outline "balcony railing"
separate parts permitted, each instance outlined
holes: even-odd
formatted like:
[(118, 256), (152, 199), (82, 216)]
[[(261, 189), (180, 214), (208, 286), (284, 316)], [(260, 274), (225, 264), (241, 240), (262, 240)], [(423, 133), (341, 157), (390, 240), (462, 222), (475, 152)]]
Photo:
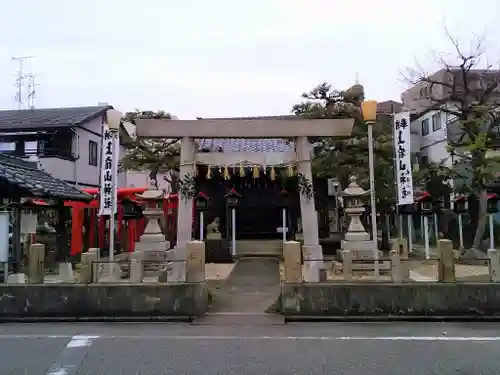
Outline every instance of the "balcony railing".
[(31, 156), (37, 156), (40, 158), (54, 157), (66, 159), (71, 160), (75, 160), (75, 156), (71, 152), (55, 148), (45, 148), (42, 150), (24, 150), (23, 152), (17, 151), (4, 150), (0, 150), (0, 153), (3, 153), (22, 158), (27, 158)]

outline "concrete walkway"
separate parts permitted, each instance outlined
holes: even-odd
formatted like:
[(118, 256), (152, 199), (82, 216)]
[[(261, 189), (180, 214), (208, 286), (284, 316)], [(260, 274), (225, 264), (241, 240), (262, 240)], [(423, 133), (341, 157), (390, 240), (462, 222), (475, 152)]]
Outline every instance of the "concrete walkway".
[(213, 290), (214, 300), (210, 311), (213, 313), (240, 313), (255, 314), (264, 313), (269, 307), (275, 303), (280, 294), (280, 285), (279, 260), (272, 258), (256, 258), (241, 258), (234, 267), (231, 273), (218, 289)]

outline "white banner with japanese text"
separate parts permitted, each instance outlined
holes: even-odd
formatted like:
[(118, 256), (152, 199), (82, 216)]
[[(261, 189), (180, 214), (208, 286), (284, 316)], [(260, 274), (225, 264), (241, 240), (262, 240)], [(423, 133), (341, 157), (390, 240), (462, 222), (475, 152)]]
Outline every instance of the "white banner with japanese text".
[(119, 151), (119, 139), (118, 132), (110, 132), (108, 124), (103, 124), (101, 155), (101, 169), (100, 192), (100, 202), (99, 215), (112, 215), (113, 201), (115, 202), (113, 214), (116, 214), (117, 210), (117, 191), (118, 173)]
[(413, 186), (410, 143), (411, 139), (410, 120), (410, 112), (402, 112), (400, 113), (394, 114), (394, 143), (396, 159), (396, 167), (395, 174), (397, 186), (397, 191), (398, 197), (397, 204), (400, 205), (414, 204)]

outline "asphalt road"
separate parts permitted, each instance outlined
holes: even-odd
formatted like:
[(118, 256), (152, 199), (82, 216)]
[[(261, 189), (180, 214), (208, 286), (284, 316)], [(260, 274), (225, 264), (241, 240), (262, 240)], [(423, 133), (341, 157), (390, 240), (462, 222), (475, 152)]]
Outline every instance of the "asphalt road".
[(191, 375), (227, 374), (290, 375), (294, 374), (405, 375), (475, 375), (498, 374), (500, 370), (500, 325), (493, 323), (297, 323), (286, 325), (234, 326), (192, 325), (173, 323), (56, 323), (38, 324), (0, 324), (0, 374), (59, 375), (91, 374), (96, 375), (182, 374)]

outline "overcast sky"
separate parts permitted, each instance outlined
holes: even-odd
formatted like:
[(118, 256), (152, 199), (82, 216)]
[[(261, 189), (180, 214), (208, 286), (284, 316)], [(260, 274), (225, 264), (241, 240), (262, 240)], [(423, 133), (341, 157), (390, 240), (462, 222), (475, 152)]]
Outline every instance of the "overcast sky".
[(0, 83), (0, 109), (16, 108), (14, 100), (17, 63), (11, 60), (12, 56), (34, 55), (25, 65), (25, 72), (39, 74), (36, 107), (84, 106), (105, 102), (124, 112), (136, 108), (169, 111), (183, 119), (196, 117), (270, 115), (287, 114), (302, 92), (325, 80), (340, 89), (353, 84), (357, 77), (365, 87), (367, 97), (379, 100), (398, 100), (406, 85), (400, 81), (400, 73), (406, 66), (413, 66), (416, 58), (427, 67), (432, 68), (433, 52), (451, 50), (442, 30), (445, 24), (455, 36), (466, 42), (481, 34), (488, 33), (488, 54), (498, 57), (500, 37), (500, 1), (496, 0), (380, 0), (376, 1), (306, 0), (183, 0), (99, 0), (0, 0)]

